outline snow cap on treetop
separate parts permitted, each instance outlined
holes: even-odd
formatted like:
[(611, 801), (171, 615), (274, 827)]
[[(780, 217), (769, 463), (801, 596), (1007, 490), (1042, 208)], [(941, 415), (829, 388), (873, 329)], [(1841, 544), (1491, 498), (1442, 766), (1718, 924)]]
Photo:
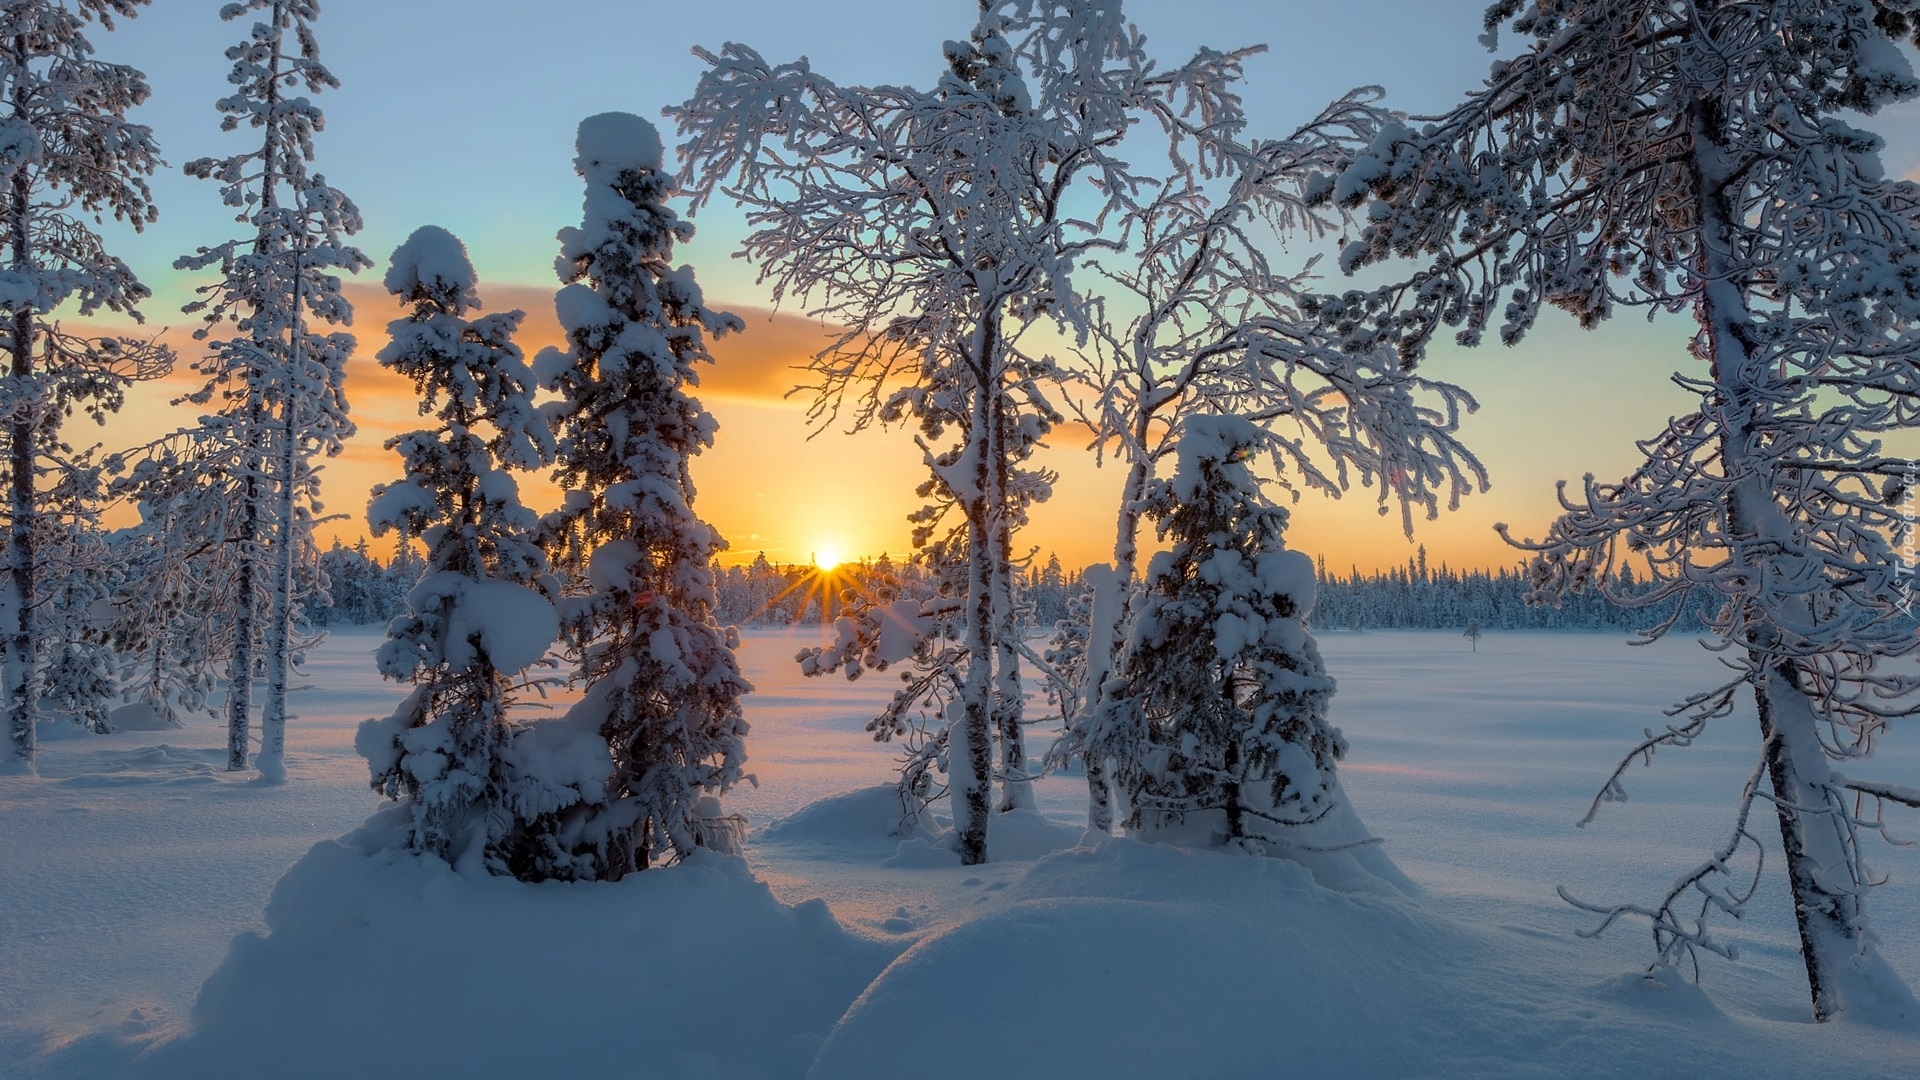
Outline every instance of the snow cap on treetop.
[(462, 242), (444, 228), (429, 225), (418, 228), (392, 254), (390, 267), (383, 281), (384, 287), (391, 293), (406, 301), (433, 300), (452, 313), (459, 314), (478, 304), (476, 289), (477, 276)]
[(654, 125), (639, 116), (622, 112), (610, 112), (587, 117), (578, 127), (576, 169), (590, 180), (613, 181), (622, 170), (662, 170), (664, 161), (663, 143)]
[(1202, 468), (1209, 464), (1240, 462), (1263, 441), (1263, 430), (1251, 421), (1233, 415), (1200, 415), (1189, 418), (1177, 448), (1177, 466), (1173, 484), (1176, 497), (1184, 501), (1193, 499), (1203, 487)]

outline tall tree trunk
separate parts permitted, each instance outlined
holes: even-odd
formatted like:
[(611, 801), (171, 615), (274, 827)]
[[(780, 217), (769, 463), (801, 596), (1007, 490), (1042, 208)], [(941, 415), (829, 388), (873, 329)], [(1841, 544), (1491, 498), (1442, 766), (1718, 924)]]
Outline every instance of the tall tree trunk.
[[(295, 550), (300, 534), (295, 522), (298, 456), (298, 401), (291, 398), (283, 406), (284, 416), (278, 433), (282, 444), (276, 448), (276, 515), (273, 523), (275, 559), (268, 622), (263, 636), (266, 670), (265, 696), (263, 701), (261, 750), (255, 763), (261, 779), (274, 784), (286, 781), (284, 754), (291, 642)], [(298, 325), (296, 319), (295, 335), (297, 355)]]
[[(243, 556), (238, 573), (234, 653), (229, 671), (228, 712), (228, 770), (244, 770), (249, 733), (253, 672), (259, 635), (255, 602), (262, 552), (266, 446), (265, 372), (249, 372), (245, 441), (242, 453), (245, 491), (242, 515)], [(270, 133), (263, 149), (260, 212), (264, 215), (277, 209), (279, 174), (276, 150)], [(273, 33), (271, 68), (276, 74), (281, 70), (284, 4), (274, 3), (269, 23)], [(271, 355), (279, 342), (256, 326), (253, 343), (266, 355)], [(265, 100), (269, 113), (278, 105), (280, 82), (276, 76), (268, 85)], [(256, 254), (269, 253), (268, 233), (263, 227), (255, 243)]]
[(1003, 395), (996, 393), (989, 399), (988, 451), (992, 484), (987, 503), (994, 511), (991, 544), (995, 649), (995, 677), (992, 712), (994, 730), (1001, 749), (1001, 811), (1035, 808), (1022, 724), (1024, 698), (1018, 650), (1019, 626), (1015, 602), (1012, 547), (1013, 515), (1009, 489), (1011, 480), (1006, 437), (1008, 423)]
[[(1152, 416), (1144, 412), (1136, 420), (1134, 451), (1122, 490), (1116, 533), (1114, 567), (1089, 568), (1085, 577), (1095, 590), (1075, 720), (1083, 725), (1092, 723), (1103, 711), (1104, 688), (1112, 676), (1123, 639), (1137, 565), (1140, 506), (1150, 475), (1151, 465), (1145, 442)], [(1088, 784), (1088, 823), (1090, 828), (1111, 834), (1115, 821), (1115, 799), (1106, 754), (1089, 747), (1083, 735), (1082, 744)]]
[(301, 532), (296, 519), (301, 426), (300, 399), (293, 389), (299, 382), (304, 340), (302, 259), (305, 249), (304, 241), (296, 240), (293, 250), (293, 276), (286, 360), (289, 378), (279, 429), (281, 440), (277, 456), (277, 514), (273, 523), (276, 556), (272, 599), (265, 639), (267, 674), (262, 719), (262, 745), (257, 765), (262, 780), (278, 784), (286, 780), (284, 753), (292, 630), (295, 556)]
[[(35, 660), (36, 643), (33, 624), (36, 589), (36, 562), (33, 536), (36, 510), (34, 473), (37, 403), (19, 401), (9, 427), (10, 566), (3, 606), (12, 615), (4, 666), (4, 681), (12, 756), (30, 773), (35, 767), (37, 751), (38, 689)], [(17, 396), (26, 390), (31, 374), (31, 354), (34, 318), (30, 310), (17, 311), (12, 321), (13, 340), (11, 370)], [(16, 215), (15, 244), (23, 243), (24, 215)], [(16, 180), (15, 193), (18, 199), (20, 185)]]
[(1088, 739), (1088, 727), (1098, 719), (1103, 702), (1103, 688), (1111, 676), (1125, 614), (1127, 585), (1111, 566), (1095, 565), (1084, 571), (1084, 578), (1094, 591), (1082, 677), (1074, 722), (1081, 727), (1081, 751), (1087, 774), (1089, 796), (1088, 827), (1111, 834), (1115, 821), (1113, 791), (1108, 772), (1108, 758), (1103, 749), (1093, 746)]
[[(13, 312), (10, 375), (13, 382), (13, 413), (8, 423), (10, 483), (9, 576), (0, 607), (11, 614), (4, 665), (0, 672), (7, 704), (10, 754), (26, 771), (33, 772), (36, 764), (39, 690), (35, 663), (36, 643), (33, 625), (36, 591), (35, 525), (37, 512), (34, 469), (37, 428), (42, 406), (30, 389), (36, 314), (27, 303)], [(9, 233), (13, 271), (30, 276), (34, 270), (31, 247), (32, 192), (30, 170), (21, 167), (11, 177)], [(27, 79), (17, 77), (12, 95), (13, 117), (23, 122), (29, 110)], [(17, 35), (11, 42), (12, 62), (23, 73), (28, 61), (27, 39)]]
[(234, 588), (234, 640), (229, 666), (227, 701), (227, 767), (229, 771), (245, 770), (249, 746), (251, 698), (256, 638), (256, 580), (260, 559), (261, 505), (263, 501), (261, 434), (265, 420), (256, 389), (248, 392), (256, 396), (248, 405), (241, 449), (242, 498), (239, 555)]
[[(1800, 684), (1792, 662), (1777, 655), (1777, 638), (1767, 619), (1783, 613), (1762, 611), (1736, 620), (1743, 631), (1763, 742), (1762, 751), (1772, 788), (1815, 1020), (1826, 1021), (1846, 1009), (1846, 977), (1862, 958), (1879, 967), (1871, 939), (1864, 932), (1861, 901), (1866, 884), (1858, 878), (1843, 802), (1837, 798), (1830, 767), (1818, 737), (1818, 711)], [(1715, 106), (1704, 94), (1691, 105), (1694, 178), (1701, 234), (1699, 316), (1705, 325), (1719, 410), (1724, 418), (1720, 447), (1723, 469), (1733, 483), (1725, 498), (1730, 563), (1750, 581), (1764, 583), (1790, 574), (1801, 547), (1772, 498), (1772, 485), (1753, 449), (1770, 396), (1758, 381), (1775, 377), (1753, 359), (1747, 296), (1750, 284), (1734, 254), (1737, 221), (1727, 193), (1740, 172), (1720, 141)]]
[(973, 399), (967, 429), (970, 475), (966, 478), (971, 490), (957, 492), (967, 523), (968, 602), (966, 616), (967, 669), (960, 693), (960, 714), (949, 723), (949, 784), (954, 825), (963, 864), (974, 865), (987, 861), (987, 827), (991, 812), (994, 632), (994, 521), (1000, 509), (993, 504), (988, 432), (991, 420), (990, 397), (997, 388), (996, 337), (990, 314), (982, 316), (971, 364)]

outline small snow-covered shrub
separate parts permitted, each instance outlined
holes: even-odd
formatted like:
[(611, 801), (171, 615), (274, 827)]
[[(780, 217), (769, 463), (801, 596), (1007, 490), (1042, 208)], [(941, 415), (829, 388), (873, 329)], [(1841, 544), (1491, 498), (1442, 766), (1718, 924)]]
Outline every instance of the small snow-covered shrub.
[(1284, 547), (1287, 512), (1264, 498), (1245, 459), (1266, 437), (1256, 425), (1234, 417), (1193, 417), (1180, 444), (1175, 477), (1154, 483), (1149, 511), (1173, 546), (1151, 561), (1144, 599), (1118, 670), (1126, 690), (1103, 701), (1088, 752), (1113, 757), (1131, 808), (1126, 826), (1136, 835), (1184, 838), (1203, 843), (1235, 843), (1255, 837), (1286, 844), (1292, 831), (1325, 820), (1341, 801), (1334, 767), (1346, 744), (1325, 716), (1334, 685), (1303, 622), (1313, 602), (1314, 574), (1309, 557)]

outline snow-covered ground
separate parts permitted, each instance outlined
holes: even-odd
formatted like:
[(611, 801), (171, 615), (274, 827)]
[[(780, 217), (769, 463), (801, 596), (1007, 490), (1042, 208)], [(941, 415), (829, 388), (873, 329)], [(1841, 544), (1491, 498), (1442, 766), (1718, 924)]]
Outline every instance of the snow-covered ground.
[[(39, 778), (0, 777), (0, 1077), (460, 1075), (763, 1076), (941, 1076), (1903, 1076), (1920, 1072), (1920, 1033), (1859, 1023), (1811, 1025), (1784, 886), (1773, 864), (1751, 917), (1718, 928), (1739, 959), (1707, 958), (1704, 993), (1628, 977), (1649, 953), (1643, 927), (1623, 923), (1595, 942), (1574, 936), (1593, 920), (1557, 899), (1556, 884), (1593, 901), (1648, 901), (1723, 838), (1757, 738), (1751, 713), (1730, 716), (1697, 745), (1627, 774), (1629, 796), (1583, 830), (1573, 826), (1614, 761), (1666, 705), (1715, 678), (1714, 658), (1689, 640), (1635, 650), (1607, 635), (1489, 634), (1475, 653), (1453, 633), (1326, 633), (1321, 644), (1339, 687), (1332, 713), (1352, 744), (1342, 781), (1388, 853), (1422, 889), (1417, 897), (1328, 891), (1291, 863), (1082, 840), (1083, 788), (1076, 776), (1039, 784), (1041, 816), (995, 819), (989, 866), (966, 868), (924, 839), (886, 836), (891, 747), (869, 743), (861, 729), (890, 680), (801, 680), (789, 658), (811, 632), (747, 634), (752, 787), (728, 802), (754, 821), (746, 868), (716, 857), (609, 886), (526, 886), (363, 853), (347, 835), (381, 807), (350, 744), (355, 726), (399, 697), (372, 674), (375, 632), (339, 632), (313, 655), (288, 742), (288, 785), (262, 788), (223, 773), (219, 727), (68, 738), (46, 744)], [(1920, 852), (1879, 846), (1872, 914), (1890, 964), (1920, 983)], [(1896, 733), (1862, 774), (1913, 784), (1920, 747)]]

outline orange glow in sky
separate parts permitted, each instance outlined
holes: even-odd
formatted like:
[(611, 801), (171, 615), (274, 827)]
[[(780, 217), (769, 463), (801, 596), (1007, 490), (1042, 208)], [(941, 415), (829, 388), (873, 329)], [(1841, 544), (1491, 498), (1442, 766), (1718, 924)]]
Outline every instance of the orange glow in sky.
[[(1564, 332), (1518, 350), (1483, 349), (1436, 355), (1427, 373), (1464, 384), (1482, 399), (1483, 409), (1468, 422), (1467, 440), (1493, 471), (1495, 489), (1434, 522), (1420, 521), (1411, 541), (1401, 531), (1398, 509), (1382, 516), (1373, 490), (1356, 489), (1337, 501), (1311, 492), (1295, 502), (1275, 491), (1294, 514), (1288, 542), (1340, 571), (1404, 564), (1423, 543), (1432, 562), (1461, 566), (1509, 565), (1522, 557), (1493, 534), (1492, 522), (1510, 521), (1517, 536), (1539, 535), (1553, 515), (1553, 480), (1619, 474), (1632, 467), (1632, 436), (1651, 431), (1687, 402), (1678, 393), (1659, 394), (1666, 372), (1685, 365), (1683, 326), (1651, 327), (1624, 322), (1594, 333)], [(716, 445), (693, 462), (697, 511), (732, 544), (722, 562), (746, 563), (762, 552), (773, 563), (822, 566), (887, 553), (897, 560), (911, 554), (908, 514), (919, 505), (913, 489), (926, 477), (920, 453), (907, 430), (847, 432), (844, 424), (809, 425), (803, 397), (787, 398), (807, 357), (827, 340), (818, 325), (803, 317), (738, 306), (747, 330), (712, 343), (717, 363), (703, 372), (697, 394), (720, 423)], [(342, 456), (324, 464), (322, 543), (365, 536), (364, 508), (370, 488), (397, 477), (398, 458), (382, 444), (420, 422), (411, 384), (373, 361), (400, 307), (369, 281), (349, 283), (359, 347), (348, 366), (347, 388), (358, 433)], [(1082, 427), (1057, 430), (1039, 463), (1060, 473), (1051, 501), (1035, 508), (1019, 542), (1072, 568), (1112, 558), (1120, 476), (1117, 467), (1096, 468)], [(198, 385), (185, 364), (198, 348), (186, 323), (164, 333), (182, 354), (182, 372), (157, 385), (135, 388), (125, 412), (97, 435), (80, 419), (68, 429), (77, 444), (96, 438), (116, 450), (192, 422), (200, 410), (166, 403)], [(528, 313), (519, 342), (529, 356), (560, 339), (550, 288), (486, 285), (480, 295), (492, 310), (519, 307)], [(541, 508), (553, 506), (558, 492), (541, 476), (521, 481), (527, 502)]]

